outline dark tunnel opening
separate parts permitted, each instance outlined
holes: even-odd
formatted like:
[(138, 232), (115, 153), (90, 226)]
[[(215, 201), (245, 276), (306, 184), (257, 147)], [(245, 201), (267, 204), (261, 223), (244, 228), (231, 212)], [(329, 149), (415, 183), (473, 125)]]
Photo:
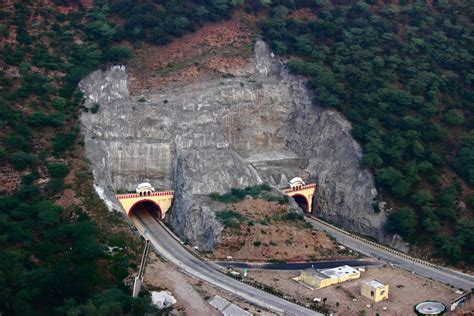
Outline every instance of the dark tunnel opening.
[(160, 220), (162, 219), (162, 213), (161, 209), (158, 204), (153, 201), (149, 200), (142, 200), (133, 205), (130, 210), (129, 215), (130, 217), (135, 216), (140, 217), (140, 213), (148, 212), (150, 214), (157, 219)]
[(309, 205), (308, 201), (305, 196), (299, 195), (294, 195), (293, 198), (299, 206), (304, 212), (309, 212)]

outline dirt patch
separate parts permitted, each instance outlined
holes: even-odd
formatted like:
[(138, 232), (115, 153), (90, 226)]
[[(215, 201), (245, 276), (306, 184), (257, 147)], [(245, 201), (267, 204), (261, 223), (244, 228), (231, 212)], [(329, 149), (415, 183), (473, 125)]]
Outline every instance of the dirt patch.
[(8, 194), (14, 192), (19, 186), (21, 182), (21, 172), (17, 171), (11, 167), (7, 166), (0, 168), (0, 193), (3, 194)]
[(169, 290), (177, 298), (177, 303), (173, 308), (185, 315), (198, 315), (217, 316), (221, 314), (206, 301), (214, 295), (219, 295), (248, 311), (255, 315), (263, 315), (268, 316), (277, 314), (262, 310), (250, 304), (235, 296), (189, 276), (180, 271), (174, 266), (163, 261), (153, 253), (150, 253), (147, 266), (145, 271), (144, 282), (146, 288), (150, 290)]
[[(413, 309), (416, 304), (425, 300), (434, 300), (443, 302), (449, 309), (450, 301), (460, 296), (453, 288), (443, 284), (406, 271), (398, 268), (386, 266), (368, 268), (365, 272), (361, 272), (361, 278), (325, 288), (312, 290), (290, 279), (299, 275), (299, 271), (251, 271), (247, 274), (250, 279), (270, 286), (283, 292), (287, 295), (298, 298), (301, 302), (310, 304), (314, 297), (327, 298), (327, 305), (338, 315), (385, 315), (403, 316), (414, 315)], [(389, 299), (376, 303), (360, 295), (361, 282), (375, 279), (389, 285)]]
[(245, 71), (253, 57), (252, 50), (252, 45), (258, 30), (255, 16), (237, 12), (231, 20), (205, 25), (194, 33), (190, 33), (164, 46), (155, 46), (144, 44), (143, 48), (137, 49), (133, 58), (129, 61), (130, 88), (131, 94), (138, 95), (143, 91), (154, 90), (177, 83), (189, 83), (199, 79), (206, 79), (218, 77), (225, 75), (238, 75)]
[(230, 255), (234, 260), (251, 261), (297, 261), (314, 260), (326, 258), (350, 258), (349, 254), (337, 248), (337, 244), (323, 232), (312, 228), (303, 218), (285, 218), (291, 211), (289, 206), (263, 200), (249, 198), (231, 205), (227, 209), (241, 215), (240, 224), (236, 227), (226, 227), (220, 237), (215, 250), (212, 255), (214, 259), (225, 259)]
[(59, 198), (55, 203), (59, 205), (66, 208), (69, 207), (76, 205), (80, 205), (80, 201), (76, 196), (74, 191), (70, 189), (65, 189), (61, 194)]
[(311, 8), (303, 8), (301, 9), (295, 10), (291, 12), (288, 16), (288, 18), (293, 19), (297, 19), (303, 21), (313, 21), (317, 19), (317, 17), (316, 15)]

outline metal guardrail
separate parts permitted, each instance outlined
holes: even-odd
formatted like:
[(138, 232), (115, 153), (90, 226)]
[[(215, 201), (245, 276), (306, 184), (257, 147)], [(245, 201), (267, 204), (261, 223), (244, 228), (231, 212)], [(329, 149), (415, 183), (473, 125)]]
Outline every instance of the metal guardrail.
[(443, 271), (450, 274), (455, 275), (462, 278), (466, 278), (474, 282), (474, 277), (458, 271), (434, 264), (424, 260), (418, 259), (396, 250), (386, 246), (377, 243), (354, 234), (348, 232), (324, 221), (310, 214), (304, 214), (309, 218), (315, 221), (341, 233), (370, 245), (386, 251), (416, 263), (433, 268), (439, 270)]
[(439, 269), (443, 268), (442, 267), (423, 260), (412, 257), (401, 252), (380, 244), (374, 242), (359, 236), (348, 232), (326, 222), (314, 216), (309, 214), (304, 215), (314, 220), (339, 232), (348, 236), (356, 239), (365, 243), (384, 250), (404, 258), (424, 265)]
[[(223, 268), (217, 265), (210, 262), (204, 258), (197, 252), (192, 250), (185, 246), (183, 241), (177, 236), (160, 220), (158, 220), (159, 225), (163, 227), (170, 236), (182, 244), (184, 249), (191, 254), (200, 260), (205, 262), (206, 264), (217, 272), (225, 275), (245, 284), (251, 286), (268, 294), (275, 296), (313, 311), (320, 313), (320, 312), (313, 308), (307, 306), (302, 303), (295, 300), (291, 300), (281, 295), (276, 295), (276, 293), (266, 290), (261, 287), (259, 287), (251, 282), (247, 282), (243, 280), (229, 274), (225, 273)], [(269, 308), (255, 303), (251, 303), (265, 309)], [(284, 315), (292, 315), (285, 311), (284, 311)], [(187, 273), (184, 269), (182, 270)], [(155, 250), (157, 250), (154, 246)]]
[[(196, 251), (192, 250), (185, 246), (183, 241), (170, 230), (162, 221), (158, 220), (158, 222), (172, 238), (176, 240), (182, 244), (184, 249), (191, 254), (202, 261), (206, 262), (208, 266), (220, 273), (221, 273), (236, 280), (272, 295), (311, 310), (321, 313), (321, 312), (296, 300), (289, 299), (283, 295), (272, 292), (274, 291), (269, 291), (251, 282), (244, 280), (232, 275), (225, 273), (225, 270), (221, 267), (213, 264), (204, 258)], [(431, 267), (441, 270), (446, 270), (446, 268), (438, 266), (429, 262), (412, 257), (393, 249), (366, 239), (354, 234), (352, 234), (344, 230), (319, 219), (314, 216), (309, 214), (304, 214), (308, 217), (326, 226), (343, 234), (373, 246), (384, 250), (409, 260)], [(455, 271), (447, 270), (450, 272), (457, 272)], [(259, 307), (266, 308), (265, 306), (261, 306)]]

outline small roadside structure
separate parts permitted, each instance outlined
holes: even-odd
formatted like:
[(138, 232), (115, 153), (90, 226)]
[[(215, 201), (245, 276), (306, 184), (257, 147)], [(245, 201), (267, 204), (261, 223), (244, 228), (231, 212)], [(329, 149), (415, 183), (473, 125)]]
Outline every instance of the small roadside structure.
[(382, 301), (383, 300), (388, 299), (389, 287), (389, 286), (378, 281), (374, 279), (372, 280), (361, 283), (361, 295), (370, 299), (376, 302)]
[(312, 288), (323, 288), (332, 285), (344, 282), (352, 279), (356, 279), (360, 278), (360, 271), (357, 270), (347, 265), (336, 267), (336, 268), (320, 270), (319, 271), (313, 268), (302, 270), (300, 276), (294, 278), (295, 281), (303, 283), (308, 286)]

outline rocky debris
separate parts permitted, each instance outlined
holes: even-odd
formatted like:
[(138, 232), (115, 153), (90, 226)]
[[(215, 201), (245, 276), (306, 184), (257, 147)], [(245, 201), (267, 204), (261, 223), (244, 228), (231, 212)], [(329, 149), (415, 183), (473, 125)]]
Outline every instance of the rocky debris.
[(209, 205), (207, 195), (212, 192), (224, 193), (232, 188), (258, 184), (264, 181), (276, 186), (286, 186), (287, 180), (299, 175), (318, 184), (317, 193), (314, 198), (315, 214), (351, 230), (379, 238), (383, 237), (382, 226), (385, 220), (385, 212), (375, 213), (371, 205), (376, 194), (371, 173), (360, 168), (361, 149), (351, 136), (349, 123), (337, 112), (313, 105), (304, 80), (288, 74), (287, 70), (262, 41), (258, 40), (255, 45), (255, 60), (249, 75), (215, 79), (158, 90), (142, 91), (139, 97), (131, 96), (128, 91), (127, 70), (122, 66), (115, 66), (106, 71), (96, 71), (81, 81), (80, 86), (85, 93), (87, 106), (97, 102), (101, 105), (97, 113), (86, 112), (81, 115), (87, 156), (91, 162), (96, 184), (104, 190), (104, 194), (113, 204), (115, 190), (130, 191), (140, 182), (150, 182), (158, 189), (175, 189), (175, 201), (168, 220), (179, 236), (205, 249), (212, 249), (222, 228)]
[(175, 304), (177, 301), (170, 291), (161, 291), (159, 292), (153, 291), (151, 292), (152, 296), (152, 300), (153, 304), (157, 306), (160, 309), (166, 308), (171, 306)]

